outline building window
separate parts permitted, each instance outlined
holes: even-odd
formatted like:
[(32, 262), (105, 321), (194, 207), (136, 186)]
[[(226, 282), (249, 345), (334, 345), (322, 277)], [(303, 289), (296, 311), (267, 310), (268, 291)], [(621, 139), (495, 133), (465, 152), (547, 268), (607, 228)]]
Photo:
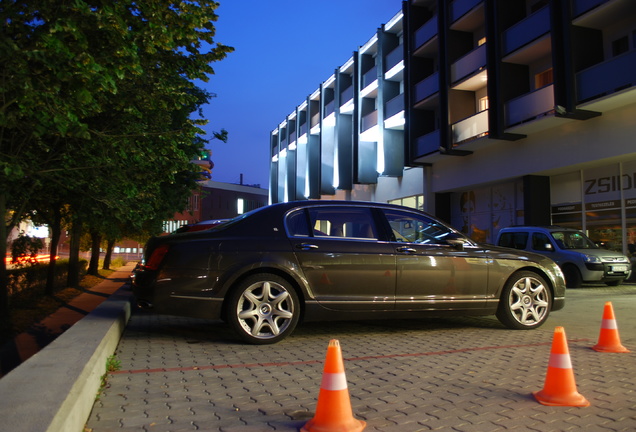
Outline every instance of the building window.
[(237, 203), (237, 214), (244, 214), (245, 210), (245, 202), (243, 198), (238, 198)]
[(480, 46), (484, 45), (486, 42), (486, 37), (483, 37), (478, 40), (478, 44), (476, 45)]
[(422, 210), (424, 209), (424, 195), (417, 195), (416, 196), (412, 196), (393, 200), (389, 201), (389, 204), (399, 205), (415, 209)]
[(488, 97), (486, 96), (479, 99), (479, 112), (485, 111), (488, 110), (489, 105), (488, 104)]
[(535, 75), (535, 89), (538, 89), (544, 87), (553, 83), (553, 69), (551, 68), (547, 70), (546, 70)]

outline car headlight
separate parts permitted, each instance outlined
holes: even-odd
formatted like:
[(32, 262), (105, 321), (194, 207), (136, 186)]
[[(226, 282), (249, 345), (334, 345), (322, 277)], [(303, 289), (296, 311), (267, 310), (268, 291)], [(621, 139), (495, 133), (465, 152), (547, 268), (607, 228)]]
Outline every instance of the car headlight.
[(591, 255), (584, 254), (584, 258), (585, 262), (590, 263), (602, 263), (601, 259), (599, 257)]

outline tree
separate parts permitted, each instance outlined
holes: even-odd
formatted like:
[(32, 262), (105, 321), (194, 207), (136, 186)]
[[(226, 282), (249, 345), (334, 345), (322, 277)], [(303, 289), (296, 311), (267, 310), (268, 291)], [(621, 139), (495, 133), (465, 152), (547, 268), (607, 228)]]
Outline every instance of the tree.
[[(187, 166), (203, 121), (189, 118), (207, 98), (192, 80), (206, 80), (213, 71), (211, 64), (224, 58), (232, 49), (213, 41), (218, 3), (206, 0), (183, 2), (164, 0), (115, 1), (81, 0), (8, 0), (0, 5), (3, 27), (0, 39), (0, 142), (0, 212), (5, 218), (0, 227), (0, 254), (6, 255), (6, 239), (10, 231), (30, 209), (34, 199), (51, 190), (50, 185), (59, 184), (59, 190), (49, 195), (51, 210), (61, 202), (70, 209), (77, 229), (99, 201), (120, 221), (130, 221), (144, 209), (150, 217), (156, 217), (183, 199), (175, 195), (185, 187), (191, 187), (192, 170)], [(0, 314), (7, 316), (6, 267), (3, 259), (0, 265)], [(134, 182), (141, 176), (131, 174), (131, 166), (144, 173), (144, 186)], [(161, 196), (172, 198), (168, 203), (158, 202)], [(118, 191), (110, 194), (107, 184)]]

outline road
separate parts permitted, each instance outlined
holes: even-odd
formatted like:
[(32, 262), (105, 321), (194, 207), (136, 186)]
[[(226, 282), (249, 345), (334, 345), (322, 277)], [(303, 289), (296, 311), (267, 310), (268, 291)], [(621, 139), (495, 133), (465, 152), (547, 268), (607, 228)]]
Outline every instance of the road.
[[(556, 431), (584, 429), (588, 431), (636, 431), (636, 285), (616, 287), (592, 286), (568, 290), (566, 308), (551, 315), (544, 327), (531, 331), (505, 330), (494, 317), (382, 321), (312, 323), (301, 325), (292, 336), (276, 345), (256, 346), (240, 344), (224, 323), (156, 315), (139, 311), (133, 314), (116, 353), (122, 368), (108, 377), (108, 386), (96, 401), (86, 429), (93, 431), (180, 431), (197, 430), (230, 432), (297, 431), (313, 417), (322, 377), (323, 364), (330, 338), (340, 340), (354, 417), (368, 422), (365, 431), (406, 432), (434, 430), (465, 431)], [(531, 393), (543, 389), (555, 326), (564, 326), (578, 391), (591, 402), (589, 407), (546, 406), (537, 402)], [(625, 354), (599, 353), (590, 348), (598, 341), (604, 304), (611, 300), (622, 343), (634, 352)]]

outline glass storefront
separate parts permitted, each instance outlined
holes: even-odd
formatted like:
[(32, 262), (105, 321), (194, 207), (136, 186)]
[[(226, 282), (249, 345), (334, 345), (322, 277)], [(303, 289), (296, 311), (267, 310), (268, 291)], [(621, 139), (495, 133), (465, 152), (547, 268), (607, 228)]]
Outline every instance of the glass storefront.
[(555, 225), (567, 226), (583, 230), (596, 243), (606, 248), (628, 254), (636, 257), (636, 161), (628, 161), (551, 177), (552, 220)]

